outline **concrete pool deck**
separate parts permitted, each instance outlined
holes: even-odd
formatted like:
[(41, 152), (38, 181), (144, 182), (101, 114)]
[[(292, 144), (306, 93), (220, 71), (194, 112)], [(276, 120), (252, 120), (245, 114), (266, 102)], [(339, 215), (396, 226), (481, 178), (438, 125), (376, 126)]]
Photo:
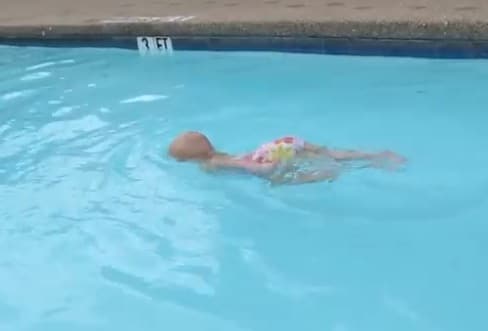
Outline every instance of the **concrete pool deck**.
[(488, 41), (488, 0), (262, 0), (117, 0), (44, 0), (40, 1), (24, 0), (4, 0), (0, 14), (0, 38), (86, 38), (161, 34), (173, 36), (222, 36), (238, 37), (245, 36), (374, 38), (381, 39), (457, 40)]

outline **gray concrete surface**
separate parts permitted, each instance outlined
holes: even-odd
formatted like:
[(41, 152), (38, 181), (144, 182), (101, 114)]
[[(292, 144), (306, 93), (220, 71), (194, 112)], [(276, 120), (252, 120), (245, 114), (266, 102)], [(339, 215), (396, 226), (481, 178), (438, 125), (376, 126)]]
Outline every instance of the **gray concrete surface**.
[(105, 36), (128, 36), (146, 34), (159, 34), (185, 36), (316, 36), (382, 38), (488, 40), (488, 0), (266, 0), (262, 1), (252, 0), (36, 0), (0, 0), (0, 37), (42, 37), (47, 38)]

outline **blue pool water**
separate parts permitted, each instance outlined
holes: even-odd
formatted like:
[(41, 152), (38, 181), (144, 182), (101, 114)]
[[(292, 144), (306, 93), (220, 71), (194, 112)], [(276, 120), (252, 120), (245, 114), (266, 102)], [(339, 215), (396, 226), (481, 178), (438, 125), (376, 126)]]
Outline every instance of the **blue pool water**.
[[(333, 331), (485, 331), (488, 325), (488, 240), (488, 162), (487, 61), (327, 56), (290, 54), (179, 52), (170, 57), (142, 57), (129, 50), (22, 48), (0, 47), (0, 330), (73, 331), (81, 330), (282, 331), (308, 330)], [(346, 173), (335, 183), (273, 188), (258, 179), (239, 176), (211, 176), (190, 165), (178, 164), (165, 157), (167, 143), (180, 131), (189, 129), (204, 130), (220, 149), (236, 153), (246, 151), (267, 140), (291, 133), (328, 146), (374, 150), (389, 148), (409, 157), (410, 163), (404, 171), (392, 173), (368, 169)]]

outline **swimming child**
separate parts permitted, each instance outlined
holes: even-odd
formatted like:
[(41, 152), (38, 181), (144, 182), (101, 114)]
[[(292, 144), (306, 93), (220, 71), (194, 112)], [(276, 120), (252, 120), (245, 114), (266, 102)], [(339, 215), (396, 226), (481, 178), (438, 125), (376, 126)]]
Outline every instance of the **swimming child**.
[(274, 184), (297, 184), (324, 181), (331, 181), (339, 175), (337, 167), (324, 166), (310, 170), (304, 169), (301, 165), (313, 160), (328, 160), (336, 165), (344, 162), (357, 160), (368, 161), (368, 166), (383, 167), (392, 167), (403, 164), (406, 160), (401, 156), (389, 151), (385, 151), (377, 153), (368, 153), (359, 151), (331, 149), (312, 144), (294, 136), (286, 136), (264, 144), (254, 151), (250, 153), (237, 156), (220, 152), (215, 149), (209, 139), (203, 133), (190, 131), (181, 134), (173, 140), (169, 147), (169, 155), (179, 161), (191, 161), (199, 163), (205, 170), (237, 170), (268, 179)]

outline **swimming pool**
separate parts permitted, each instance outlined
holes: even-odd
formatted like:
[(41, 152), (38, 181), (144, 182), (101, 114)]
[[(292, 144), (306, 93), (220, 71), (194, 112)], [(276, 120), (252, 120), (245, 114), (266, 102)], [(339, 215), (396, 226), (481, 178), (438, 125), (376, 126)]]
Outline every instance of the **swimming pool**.
[[(333, 331), (402, 330), (485, 331), (487, 306), (488, 202), (486, 82), (488, 78), (487, 60), (445, 60), (260, 53), (178, 52), (168, 57), (139, 57), (135, 51), (99, 49), (0, 47), (0, 309), (0, 330), (65, 330), (328, 330)], [(208, 134), (219, 148), (231, 152), (247, 151), (264, 141), (289, 133), (335, 147), (396, 150), (410, 158), (408, 167), (397, 174), (368, 169), (344, 174), (336, 183), (273, 188), (258, 179), (239, 176), (211, 176), (190, 165), (178, 164), (166, 158), (166, 145), (180, 130), (199, 129)]]

